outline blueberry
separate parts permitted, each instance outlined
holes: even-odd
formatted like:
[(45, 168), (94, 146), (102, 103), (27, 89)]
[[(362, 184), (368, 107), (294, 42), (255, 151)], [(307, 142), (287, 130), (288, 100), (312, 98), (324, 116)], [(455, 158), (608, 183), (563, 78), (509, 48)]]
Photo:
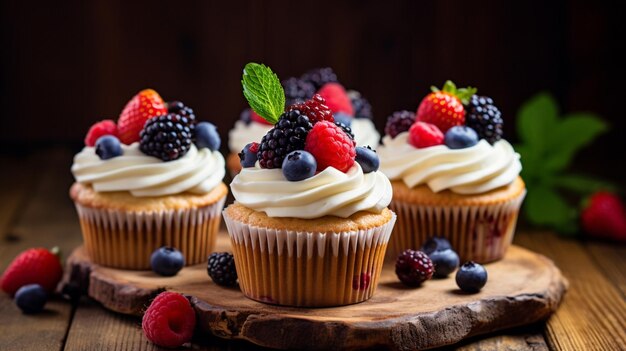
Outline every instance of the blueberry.
[(368, 173), (377, 171), (379, 167), (380, 163), (379, 157), (374, 150), (373, 150), (369, 146), (365, 147), (356, 147), (356, 156), (355, 161), (359, 163), (364, 173)]
[(240, 120), (244, 122), (247, 126), (248, 125), (251, 123), (251, 109), (247, 108), (243, 110), (240, 115)]
[(444, 141), (445, 145), (452, 149), (460, 149), (470, 147), (477, 144), (479, 138), (476, 132), (472, 128), (465, 126), (454, 126), (448, 130), (445, 134)]
[(259, 147), (258, 143), (253, 142), (246, 145), (243, 149), (239, 154), (240, 162), (242, 167), (245, 168), (254, 167), (257, 161), (257, 157), (258, 147)]
[(352, 118), (351, 116), (345, 113), (341, 112), (338, 112), (333, 114), (335, 122), (339, 122), (344, 124), (345, 126), (349, 127), (351, 126)]
[(429, 255), (435, 251), (441, 251), (451, 249), (451, 246), (448, 240), (443, 237), (431, 237), (422, 245), (421, 250), (422, 251)]
[(29, 284), (23, 286), (17, 290), (15, 297), (15, 303), (23, 312), (28, 314), (41, 312), (44, 306), (47, 301), (47, 296), (46, 292), (41, 285), (37, 284)]
[(164, 246), (154, 251), (151, 256), (151, 266), (153, 271), (158, 274), (164, 276), (174, 276), (181, 270), (185, 263), (184, 255), (178, 250), (172, 247)]
[(451, 249), (447, 249), (443, 250), (437, 250), (433, 252), (429, 255), (435, 267), (435, 271), (434, 276), (441, 278), (445, 278), (455, 270), (459, 265), (459, 257), (456, 252)]
[(294, 151), (288, 154), (283, 161), (282, 168), (283, 173), (286, 179), (290, 181), (300, 181), (312, 177), (316, 173), (317, 163), (313, 155), (306, 151), (298, 150), (299, 151)]
[(456, 274), (456, 282), (458, 286), (462, 291), (472, 293), (478, 292), (486, 283), (488, 277), (487, 272), (483, 266), (479, 264), (472, 261), (469, 261), (460, 266), (460, 267)]
[(221, 144), (221, 140), (216, 128), (216, 126), (211, 123), (207, 122), (199, 122), (195, 127), (196, 139), (195, 143), (198, 148), (208, 148), (212, 151), (215, 151), (219, 149)]
[(123, 153), (119, 139), (114, 136), (109, 135), (105, 135), (97, 139), (95, 146), (96, 148), (95, 152), (99, 157), (100, 159), (105, 160), (113, 158), (119, 156)]

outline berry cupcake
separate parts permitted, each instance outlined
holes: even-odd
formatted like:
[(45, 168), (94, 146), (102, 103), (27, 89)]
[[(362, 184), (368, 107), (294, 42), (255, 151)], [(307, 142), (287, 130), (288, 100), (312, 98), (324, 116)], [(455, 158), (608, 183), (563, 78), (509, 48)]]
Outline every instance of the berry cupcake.
[[(343, 124), (343, 128), (352, 134), (358, 146), (374, 146), (379, 144), (380, 135), (374, 126), (371, 105), (359, 92), (354, 90), (346, 91), (338, 81), (337, 76), (332, 69), (327, 67), (312, 70), (304, 74), (300, 78), (292, 77), (281, 82), (285, 95), (286, 106), (290, 106), (313, 98), (314, 94), (319, 94), (324, 100), (327, 107), (333, 112), (335, 121)], [(238, 173), (241, 169), (240, 160), (238, 154), (250, 140), (260, 140), (273, 126), (251, 109), (245, 109), (229, 134), (229, 144), (230, 154), (227, 161), (227, 166), (233, 175)]]
[(183, 252), (187, 265), (204, 262), (213, 248), (220, 221), (220, 215), (228, 190), (222, 179), (225, 174), (225, 162), (219, 151), (220, 139), (214, 125), (206, 122), (197, 123), (193, 111), (180, 102), (165, 103), (154, 90), (144, 90), (131, 99), (122, 112), (117, 123), (108, 119), (92, 126), (85, 139), (86, 146), (75, 156), (72, 171), (76, 181), (70, 189), (70, 196), (74, 200), (80, 221), (85, 247), (91, 259), (97, 264), (124, 269), (149, 269), (151, 252), (162, 246), (172, 246)]
[(320, 96), (289, 106), (285, 113), (283, 90), (276, 76), (265, 66), (252, 63), (245, 66), (243, 81), (244, 94), (254, 110), (275, 125), (259, 142), (247, 145), (242, 152), (242, 170), (232, 181), (231, 188), (236, 201), (224, 210), (223, 214), (231, 240), (240, 287), (247, 297), (259, 301), (274, 304), (305, 307), (338, 306), (365, 301), (371, 297), (377, 286), (389, 237), (395, 222), (395, 214), (387, 208), (391, 198), (391, 185), (387, 177), (378, 170), (379, 160), (375, 152), (365, 147), (356, 147), (352, 137), (345, 128), (334, 123), (333, 115)]
[(491, 98), (476, 95), (476, 88), (458, 89), (449, 80), (441, 91), (433, 87), (433, 92), (423, 99), (416, 113), (405, 111), (394, 112), (388, 119), (382, 144), (377, 150), (381, 159), (381, 171), (387, 175), (392, 183), (394, 195), (390, 206), (399, 216), (391, 241), (390, 254), (395, 255), (406, 249), (417, 249), (431, 236), (445, 236), (457, 250), (462, 260), (471, 260), (483, 263), (497, 260), (503, 257), (512, 240), (520, 207), (526, 192), (524, 183), (519, 176), (521, 169), (520, 156), (506, 140), (502, 139), (502, 115)]

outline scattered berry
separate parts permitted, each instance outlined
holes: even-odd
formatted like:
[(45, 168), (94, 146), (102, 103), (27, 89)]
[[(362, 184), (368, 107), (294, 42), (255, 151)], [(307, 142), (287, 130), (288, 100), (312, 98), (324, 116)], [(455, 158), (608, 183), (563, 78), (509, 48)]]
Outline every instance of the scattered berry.
[(285, 92), (286, 104), (288, 106), (296, 103), (300, 103), (305, 101), (311, 98), (315, 94), (316, 88), (311, 82), (300, 79), (293, 77), (285, 80), (281, 83)]
[(351, 101), (342, 85), (338, 83), (327, 83), (317, 92), (321, 97), (325, 99), (325, 105), (328, 106), (333, 113), (342, 112), (352, 116), (354, 115), (354, 112)]
[(355, 137), (354, 134), (349, 126), (343, 123), (335, 121), (335, 125), (341, 129), (345, 134), (349, 136), (352, 141), (353, 141), (354, 145), (356, 145)]
[(389, 135), (391, 138), (395, 138), (399, 134), (403, 132), (408, 131), (415, 122), (415, 113), (409, 111), (403, 110), (405, 111), (397, 111), (388, 117), (385, 128), (385, 134)]
[(333, 122), (334, 120), (332, 112), (329, 107), (325, 105), (325, 101), (320, 95), (316, 94), (312, 98), (302, 103), (288, 106), (287, 111), (299, 110), (302, 114), (307, 116), (313, 125), (320, 121), (324, 121), (324, 120)]
[(140, 92), (136, 95), (127, 103), (119, 117), (117, 125), (118, 129), (118, 134), (120, 141), (127, 145), (140, 140), (140, 133), (144, 127), (146, 121), (153, 117), (167, 114), (167, 109), (162, 99), (158, 93), (151, 89), (147, 89)]
[(307, 133), (311, 130), (312, 125), (307, 116), (302, 114), (300, 110), (293, 110), (282, 114), (274, 127), (262, 138), (257, 155), (261, 167), (270, 169), (273, 168), (280, 168), (286, 155), (293, 151), (304, 149), (304, 145), (307, 137)]
[(364, 173), (369, 173), (374, 172), (378, 170), (380, 165), (380, 161), (377, 153), (368, 146), (366, 147), (356, 147), (355, 151), (356, 151), (355, 161), (360, 165)]
[(368, 272), (364, 272), (359, 275), (354, 276), (353, 281), (353, 289), (356, 290), (365, 290), (369, 288), (371, 280), (371, 276)]
[(342, 112), (338, 112), (333, 114), (334, 120), (336, 122), (344, 124), (346, 126), (350, 127), (353, 119), (351, 116)]
[(339, 127), (337, 127), (333, 122), (323, 121), (314, 125), (312, 130), (307, 135), (304, 149), (312, 154), (315, 158), (317, 162), (317, 170), (322, 171), (328, 167), (333, 167), (343, 172), (347, 172), (351, 168), (354, 163), (356, 153), (353, 140)]
[(282, 172), (286, 179), (290, 181), (300, 181), (311, 177), (316, 174), (317, 164), (315, 158), (308, 152), (301, 150), (295, 151), (288, 154), (285, 158), (282, 165)]
[(194, 111), (183, 103), (179, 101), (175, 101), (167, 103), (168, 113), (174, 113), (188, 119), (189, 123), (196, 124), (196, 117)]
[(158, 275), (167, 276), (174, 276), (182, 269), (185, 264), (185, 259), (181, 251), (169, 246), (163, 246), (152, 253), (150, 262), (152, 270)]
[(337, 76), (334, 72), (329, 66), (324, 68), (319, 68), (311, 70), (306, 73), (302, 75), (301, 79), (309, 82), (313, 84), (316, 90), (320, 88), (327, 83), (333, 82), (337, 82)]
[(445, 133), (444, 140), (445, 145), (452, 149), (458, 149), (467, 148), (476, 145), (478, 142), (478, 136), (476, 132), (471, 128), (466, 126), (454, 126)]
[(459, 267), (459, 257), (457, 253), (451, 249), (446, 249), (444, 250), (437, 250), (429, 254), (429, 256), (433, 263), (435, 270), (434, 276), (442, 278), (446, 277)]
[(470, 293), (475, 293), (479, 291), (486, 284), (488, 277), (487, 272), (483, 266), (479, 264), (472, 261), (468, 261), (459, 267), (459, 269), (456, 274), (456, 282), (458, 286), (462, 291)]
[(258, 123), (268, 125), (273, 125), (255, 112), (254, 110), (250, 109), (250, 117), (252, 121)]
[(446, 238), (442, 237), (435, 236), (428, 239), (422, 246), (420, 250), (424, 252), (429, 255), (435, 251), (441, 251), (451, 249), (450, 242)]
[(63, 274), (63, 270), (58, 256), (46, 249), (42, 248), (33, 248), (20, 253), (11, 263), (4, 272), (0, 280), (0, 288), (11, 296), (21, 287), (28, 284), (40, 284), (48, 293), (54, 291)]
[(493, 101), (490, 97), (484, 96), (473, 95), (466, 106), (466, 125), (474, 129), (480, 138), (486, 140), (491, 144), (493, 144), (502, 138), (503, 132), (503, 121), (500, 110), (495, 106)]
[(159, 294), (152, 302), (144, 314), (142, 321), (142, 328), (147, 339), (159, 346), (171, 348), (179, 347), (191, 340), (196, 324), (196, 317), (195, 312), (190, 303), (184, 296), (178, 293), (165, 291)]
[(145, 123), (145, 127), (141, 132), (140, 150), (145, 154), (156, 157), (164, 161), (168, 161), (175, 160), (185, 155), (191, 146), (195, 126), (189, 122), (188, 118), (173, 114), (169, 114), (151, 118)]
[(614, 194), (605, 191), (601, 191), (593, 194), (585, 207), (581, 213), (581, 221), (583, 229), (592, 236), (626, 242), (626, 214), (624, 206), (619, 197)]
[(84, 141), (86, 146), (92, 147), (95, 146), (97, 140), (104, 135), (108, 135), (117, 136), (118, 133), (117, 128), (117, 124), (112, 120), (105, 120), (98, 122), (91, 126), (86, 136)]
[(246, 145), (243, 150), (239, 154), (240, 162), (242, 167), (245, 168), (254, 167), (257, 161), (257, 153), (259, 149), (259, 144), (255, 142)]
[(409, 286), (418, 286), (425, 281), (432, 278), (434, 271), (433, 262), (424, 252), (407, 249), (398, 256), (396, 263), (396, 268), (395, 270), (396, 274), (402, 283)]
[(221, 140), (216, 127), (214, 124), (207, 122), (201, 122), (196, 125), (195, 130), (195, 143), (198, 148), (208, 148), (212, 151), (215, 151), (219, 150), (221, 144)]
[(352, 90), (348, 92), (348, 96), (349, 96), (353, 107), (354, 113), (354, 118), (360, 118), (373, 119), (373, 115), (371, 106), (367, 99), (361, 96), (361, 94), (357, 91)]
[(451, 81), (447, 81), (441, 91), (436, 88), (432, 88), (433, 92), (426, 96), (421, 102), (418, 108), (416, 116), (416, 121), (430, 123), (435, 125), (444, 133), (450, 128), (457, 125), (461, 125), (465, 124), (465, 111), (463, 106), (475, 92), (474, 88), (458, 89)]
[(252, 110), (249, 108), (245, 108), (240, 114), (240, 120), (244, 122), (246, 125), (250, 124), (252, 120), (251, 113)]
[(40, 284), (29, 284), (25, 285), (18, 289), (15, 295), (15, 302), (18, 307), (24, 312), (22, 313), (31, 314), (38, 313), (42, 311), (47, 301), (47, 294)]
[(409, 130), (409, 138), (408, 140), (410, 144), (418, 148), (424, 148), (443, 144), (444, 140), (444, 136), (437, 126), (433, 124), (422, 122), (415, 122)]
[(107, 160), (122, 155), (123, 151), (119, 140), (115, 136), (109, 135), (104, 135), (97, 140), (95, 147), (95, 153), (103, 160)]
[(216, 252), (210, 255), (208, 259), (207, 271), (210, 278), (217, 284), (223, 286), (236, 286), (238, 278), (234, 258), (232, 254), (225, 252), (220, 253)]

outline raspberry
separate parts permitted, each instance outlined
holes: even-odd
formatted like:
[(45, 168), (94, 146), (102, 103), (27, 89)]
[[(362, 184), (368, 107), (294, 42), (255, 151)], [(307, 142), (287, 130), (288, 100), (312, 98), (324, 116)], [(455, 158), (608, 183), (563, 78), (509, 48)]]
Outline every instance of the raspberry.
[(348, 92), (348, 96), (349, 96), (353, 107), (354, 113), (354, 118), (360, 118), (373, 119), (372, 107), (368, 100), (361, 96), (361, 94), (357, 91), (352, 90)]
[(338, 83), (327, 83), (317, 92), (321, 97), (325, 99), (325, 103), (330, 109), (334, 113), (342, 112), (348, 115), (353, 116), (354, 112), (351, 101), (342, 85)]
[(326, 120), (327, 121), (333, 122), (334, 120), (332, 112), (329, 107), (325, 105), (325, 101), (319, 94), (315, 94), (312, 98), (302, 103), (288, 106), (287, 111), (299, 110), (302, 114), (307, 116), (312, 124), (315, 125), (317, 122)]
[(418, 286), (425, 281), (431, 278), (434, 272), (434, 267), (432, 261), (424, 252), (407, 249), (398, 256), (396, 263), (396, 268), (395, 270), (396, 274), (402, 283), (409, 286)]
[(216, 252), (210, 255), (208, 259), (207, 272), (211, 279), (217, 284), (223, 286), (236, 286), (238, 277), (234, 259), (232, 254), (225, 252), (220, 253)]
[(303, 150), (307, 134), (313, 127), (307, 116), (302, 114), (300, 110), (295, 110), (283, 113), (276, 124), (261, 140), (257, 155), (261, 168), (281, 168), (285, 156), (291, 152), (297, 150)]
[(151, 89), (147, 89), (140, 92), (129, 101), (124, 108), (118, 120), (118, 132), (119, 140), (128, 145), (141, 139), (139, 135), (147, 120), (153, 117), (167, 114), (167, 110), (163, 101), (159, 94), (155, 91)]
[(397, 111), (388, 117), (385, 128), (385, 134), (389, 135), (391, 138), (395, 138), (399, 134), (403, 132), (408, 131), (415, 122), (415, 113), (410, 111), (402, 110), (404, 111)]
[(47, 249), (41, 248), (32, 248), (21, 253), (13, 260), (5, 271), (0, 279), (0, 288), (11, 296), (21, 287), (28, 284), (39, 284), (49, 293), (54, 291), (63, 274), (63, 270), (58, 257)]
[(356, 154), (354, 142), (342, 129), (331, 122), (327, 121), (321, 121), (314, 125), (312, 130), (307, 135), (304, 149), (312, 154), (315, 158), (317, 162), (317, 170), (322, 171), (328, 167), (333, 167), (343, 172), (347, 172), (354, 164)]
[(196, 322), (195, 312), (190, 303), (184, 296), (178, 293), (170, 292), (161, 292), (152, 302), (144, 314), (142, 321), (142, 328), (146, 337), (152, 342), (159, 346), (172, 348), (179, 347), (191, 340), (194, 330)]
[(117, 136), (118, 132), (116, 123), (112, 120), (103, 120), (98, 122), (91, 126), (84, 140), (86, 146), (93, 147), (98, 139), (102, 136), (107, 135)]
[(475, 130), (480, 138), (486, 140), (492, 144), (501, 139), (503, 134), (503, 121), (500, 110), (495, 106), (491, 98), (484, 96), (473, 95), (466, 107), (465, 124)]
[(338, 82), (337, 76), (334, 72), (329, 66), (324, 68), (319, 68), (311, 70), (306, 73), (302, 75), (301, 79), (309, 82), (314, 85), (316, 90), (322, 87), (324, 84), (332, 82)]
[(315, 93), (315, 86), (311, 82), (296, 78), (292, 77), (281, 83), (284, 89), (286, 100), (286, 105), (288, 106), (296, 103), (300, 103), (305, 101), (311, 98)]
[(173, 113), (165, 115), (154, 117), (148, 120), (140, 134), (141, 139), (140, 144), (140, 150), (145, 154), (156, 157), (164, 161), (169, 161), (177, 159), (185, 155), (188, 151), (191, 145), (195, 127), (188, 118)]
[(409, 130), (409, 143), (414, 146), (418, 148), (424, 148), (432, 146), (439, 145), (443, 144), (444, 140), (444, 134), (434, 125), (429, 123), (421, 122), (415, 122)]

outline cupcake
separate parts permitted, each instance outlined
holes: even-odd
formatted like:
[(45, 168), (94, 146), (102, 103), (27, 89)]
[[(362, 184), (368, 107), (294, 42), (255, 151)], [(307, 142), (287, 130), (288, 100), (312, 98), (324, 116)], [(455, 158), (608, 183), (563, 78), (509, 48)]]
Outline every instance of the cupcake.
[[(327, 107), (333, 112), (335, 121), (343, 124), (353, 136), (358, 146), (377, 146), (380, 141), (380, 136), (372, 120), (373, 116), (371, 106), (367, 100), (357, 91), (353, 90), (346, 91), (344, 87), (339, 83), (336, 75), (331, 68), (318, 68), (303, 74), (300, 78), (292, 77), (282, 81), (282, 86), (284, 90), (286, 106), (298, 104), (312, 98), (315, 94), (319, 94), (324, 100)], [(237, 174), (241, 169), (238, 153), (251, 141), (259, 141), (273, 126), (251, 109), (245, 109), (229, 134), (229, 145), (230, 153), (228, 157), (227, 166), (233, 175)]]
[(393, 256), (408, 248), (417, 249), (431, 236), (443, 236), (447, 238), (463, 260), (471, 260), (483, 263), (497, 260), (503, 257), (513, 238), (519, 210), (526, 193), (525, 185), (519, 175), (521, 169), (520, 156), (507, 141), (502, 138), (502, 119), (500, 111), (489, 97), (476, 95), (476, 88), (458, 89), (449, 80), (442, 91), (436, 89), (422, 100), (417, 112), (403, 111), (394, 112), (388, 119), (382, 144), (377, 150), (381, 159), (381, 171), (387, 175), (391, 181), (394, 195), (390, 206), (399, 216), (392, 236), (389, 255)]
[[(267, 303), (303, 307), (337, 306), (361, 302), (370, 298), (376, 289), (391, 231), (395, 222), (395, 214), (387, 208), (391, 198), (391, 185), (387, 177), (378, 170), (379, 161), (375, 152), (368, 148), (355, 146), (354, 140), (342, 127), (335, 124), (330, 109), (315, 99), (305, 101), (300, 108), (284, 112), (282, 108), (266, 108), (256, 96), (262, 94), (248, 84), (250, 79), (261, 81), (266, 90), (282, 94), (280, 83), (267, 67), (251, 63), (244, 70), (244, 92), (252, 107), (276, 125), (262, 139), (260, 143), (244, 149), (242, 160), (243, 170), (232, 180), (231, 189), (236, 201), (224, 210), (223, 214), (231, 240), (240, 287), (248, 298)], [(283, 106), (280, 95), (272, 106)]]
[(110, 120), (99, 122), (92, 126), (85, 139), (86, 146), (75, 156), (72, 171), (76, 181), (70, 189), (70, 195), (75, 203), (81, 226), (86, 251), (93, 262), (105, 266), (126, 269), (149, 269), (151, 252), (162, 246), (172, 246), (183, 252), (187, 265), (204, 262), (214, 246), (224, 203), (228, 190), (222, 180), (225, 174), (225, 161), (218, 151), (220, 142), (215, 126), (207, 122), (198, 123), (192, 110), (180, 102), (165, 103), (154, 90), (144, 90), (130, 100), (116, 123)]

